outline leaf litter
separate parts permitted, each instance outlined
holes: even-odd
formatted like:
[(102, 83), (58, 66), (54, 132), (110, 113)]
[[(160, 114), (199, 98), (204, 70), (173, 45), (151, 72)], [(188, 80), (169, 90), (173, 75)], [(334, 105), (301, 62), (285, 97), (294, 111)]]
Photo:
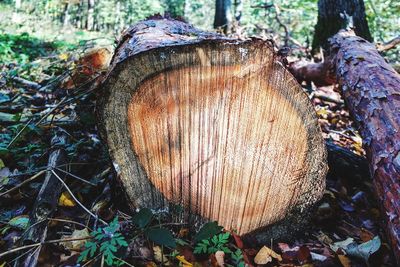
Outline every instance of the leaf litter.
[[(388, 243), (380, 224), (380, 212), (374, 198), (371, 180), (366, 175), (354, 180), (339, 173), (328, 177), (326, 191), (311, 221), (310, 229), (289, 243), (273, 239), (270, 245), (260, 246), (244, 243), (239, 235), (224, 230), (215, 222), (206, 223), (197, 234), (189, 231), (188, 226), (166, 214), (155, 214), (152, 210), (143, 209), (136, 212), (125, 206), (119, 190), (105, 146), (100, 140), (94, 119), (96, 77), (104, 70), (110, 55), (105, 48), (93, 49), (93, 44), (89, 54), (64, 51), (51, 51), (48, 56), (34, 58), (28, 67), (12, 63), (1, 64), (0, 113), (1, 126), (0, 141), (0, 194), (12, 189), (42, 170), (46, 169), (50, 140), (55, 129), (62, 130), (73, 140), (66, 148), (69, 159), (69, 169), (66, 181), (79, 201), (90, 207), (91, 211), (104, 220), (110, 222), (118, 216), (118, 227), (109, 232), (81, 209), (67, 191), (61, 194), (54, 218), (49, 218), (47, 240), (72, 239), (76, 240), (46, 245), (41, 254), (44, 260), (52, 259), (55, 266), (74, 266), (87, 247), (95, 252), (87, 261), (90, 267), (101, 261), (103, 257), (111, 255), (107, 262), (114, 264), (128, 264), (139, 266), (309, 266), (394, 266)], [(325, 139), (346, 148), (363, 157), (362, 141), (342, 101), (327, 101), (317, 96), (323, 94), (335, 99), (341, 99), (334, 87), (314, 88), (309, 95), (315, 107)], [(29, 215), (44, 176), (35, 179), (0, 197), (0, 251), (7, 251), (21, 246), (20, 240), (29, 224)], [(90, 240), (92, 229), (102, 232), (103, 241), (114, 240), (112, 235), (122, 233), (128, 246), (119, 246), (108, 243), (108, 255), (104, 251), (97, 255), (101, 248)], [(16, 254), (0, 257), (0, 266), (12, 266)], [(203, 244), (199, 253), (193, 253), (199, 244)], [(72, 177), (78, 176), (89, 184)], [(32, 85), (37, 84), (39, 89), (33, 89)]]

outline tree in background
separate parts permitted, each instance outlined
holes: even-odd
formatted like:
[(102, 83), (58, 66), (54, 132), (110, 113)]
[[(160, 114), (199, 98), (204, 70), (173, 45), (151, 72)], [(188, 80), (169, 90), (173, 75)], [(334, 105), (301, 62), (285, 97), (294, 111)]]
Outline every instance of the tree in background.
[(327, 40), (341, 29), (346, 28), (348, 24), (352, 24), (355, 34), (369, 41), (372, 41), (372, 37), (368, 25), (365, 12), (365, 8), (363, 0), (318, 0), (318, 21), (315, 27), (315, 31), (312, 46), (312, 50), (314, 54), (320, 46), (321, 47), (326, 50), (328, 46)]
[(215, 8), (214, 27), (216, 29), (222, 29), (224, 33), (228, 33), (231, 29), (232, 23), (231, 4), (231, 0), (216, 0)]
[(183, 18), (185, 15), (185, 0), (164, 0), (165, 8), (165, 12), (169, 14), (171, 17), (176, 18)]

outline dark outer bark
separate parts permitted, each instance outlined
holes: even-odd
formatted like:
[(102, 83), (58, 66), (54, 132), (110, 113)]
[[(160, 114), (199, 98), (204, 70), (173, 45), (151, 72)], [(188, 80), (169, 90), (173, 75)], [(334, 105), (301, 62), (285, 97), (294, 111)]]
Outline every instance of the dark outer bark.
[(386, 228), (398, 263), (400, 263), (400, 76), (379, 54), (374, 45), (348, 31), (341, 31), (330, 40), (332, 48), (330, 53), (336, 55), (334, 62), (338, 80), (342, 88), (342, 93), (351, 113), (359, 128), (367, 154), (370, 169), (378, 197), (383, 208), (383, 215), (386, 220)]
[[(40, 242), (45, 240), (47, 233), (48, 218), (53, 214), (57, 206), (63, 184), (51, 173), (53, 172), (47, 170), (46, 176), (35, 202), (34, 207), (30, 215), (28, 231), (22, 236), (22, 245)], [(50, 154), (48, 162), (48, 168), (52, 169), (56, 167), (61, 169), (65, 169), (65, 167), (58, 167), (66, 163), (67, 157), (66, 152), (63, 147), (65, 146), (67, 139), (66, 135), (63, 133), (57, 133), (52, 139), (51, 143), (53, 150)], [(19, 261), (25, 266), (36, 266), (40, 252), (40, 248), (32, 254), (30, 253)], [(66, 174), (59, 174), (60, 177), (64, 177)]]
[(231, 8), (231, 0), (216, 0), (215, 12), (214, 23), (214, 28), (217, 29), (222, 28), (224, 32), (225, 33), (229, 32), (231, 25), (232, 21)]
[[(240, 40), (228, 38), (214, 33), (200, 31), (185, 23), (160, 17), (154, 17), (149, 20), (143, 21), (128, 29), (123, 35), (112, 60), (110, 69), (103, 84), (98, 104), (98, 124), (103, 138), (107, 141), (109, 149), (116, 171), (119, 175), (129, 198), (128, 203), (135, 207), (163, 208), (167, 205), (166, 200), (148, 179), (135, 154), (129, 147), (132, 147), (126, 112), (133, 93), (143, 80), (154, 75), (174, 68), (207, 64), (216, 65), (233, 65), (246, 59), (247, 54), (253, 55), (254, 51), (264, 51), (264, 53), (272, 53), (272, 49), (267, 42), (259, 40)], [(312, 126), (308, 134), (310, 138), (307, 143), (312, 151), (307, 153), (307, 159), (310, 165), (310, 176), (303, 179), (316, 179), (316, 183), (302, 194), (299, 203), (297, 218), (309, 218), (303, 215), (308, 209), (310, 203), (314, 203), (320, 197), (312, 193), (324, 188), (324, 179), (326, 171), (325, 161), (326, 153), (325, 148), (318, 147), (322, 140), (319, 128)], [(281, 65), (276, 64), (276, 68), (284, 72), (281, 80), (290, 81), (290, 88), (282, 88), (282, 90), (298, 90), (304, 101), (293, 102), (293, 107), (304, 115), (305, 125), (313, 125), (317, 126), (315, 114), (313, 110), (302, 91), (291, 75), (284, 71)], [(220, 53), (231, 53), (221, 62)], [(205, 55), (198, 55), (197, 48), (206, 51)], [(187, 57), (191, 57), (190, 61), (179, 61), (182, 57)], [(243, 49), (249, 53), (245, 54), (237, 53)], [(271, 55), (270, 63), (277, 60)], [(290, 226), (297, 228), (293, 223), (286, 223)], [(208, 51), (213, 51), (212, 57)], [(285, 231), (290, 235), (294, 233)]]
[(372, 37), (369, 30), (365, 14), (365, 9), (363, 0), (318, 0), (318, 20), (315, 29), (312, 46), (313, 54), (321, 47), (328, 51), (329, 47), (328, 39), (335, 34), (341, 29), (345, 29), (349, 23), (347, 18), (342, 14), (346, 14), (352, 17), (352, 22), (356, 35), (360, 36), (369, 41), (372, 41)]

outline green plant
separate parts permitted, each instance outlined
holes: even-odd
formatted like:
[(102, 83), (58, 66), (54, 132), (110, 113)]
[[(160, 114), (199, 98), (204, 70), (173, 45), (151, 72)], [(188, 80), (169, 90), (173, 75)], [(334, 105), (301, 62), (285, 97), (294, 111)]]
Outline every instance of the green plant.
[(122, 247), (126, 247), (129, 245), (125, 240), (124, 236), (118, 232), (119, 228), (118, 218), (117, 217), (107, 226), (102, 228), (98, 228), (90, 234), (93, 238), (93, 239), (85, 243), (85, 250), (81, 252), (81, 253), (78, 259), (78, 263), (84, 261), (88, 259), (88, 257), (93, 258), (98, 250), (104, 257), (106, 264), (110, 266), (114, 265), (119, 266), (123, 263), (120, 260), (116, 258), (115, 253)]
[(208, 239), (204, 239), (197, 243), (195, 247), (194, 252), (196, 254), (207, 253), (209, 254), (214, 253), (218, 251), (222, 251), (226, 253), (232, 253), (228, 247), (226, 245), (229, 241), (230, 233), (226, 232), (227, 233), (221, 233), (217, 235), (214, 235), (212, 238)]
[(233, 262), (233, 266), (242, 267), (246, 266), (245, 265), (243, 254), (241, 250), (239, 249), (235, 250), (237, 251), (231, 253), (231, 258)]

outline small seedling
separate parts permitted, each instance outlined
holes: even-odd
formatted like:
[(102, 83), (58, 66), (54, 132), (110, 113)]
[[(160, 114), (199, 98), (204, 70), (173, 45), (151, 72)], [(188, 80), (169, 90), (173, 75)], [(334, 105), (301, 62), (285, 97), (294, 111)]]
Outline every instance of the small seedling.
[(102, 228), (98, 228), (90, 234), (93, 238), (93, 239), (85, 243), (85, 250), (81, 252), (81, 253), (78, 259), (78, 262), (86, 261), (88, 258), (93, 258), (98, 251), (104, 256), (105, 262), (108, 266), (119, 266), (123, 263), (115, 257), (115, 253), (122, 247), (127, 247), (128, 243), (126, 242), (124, 236), (118, 232), (119, 228), (118, 218), (117, 217), (107, 226)]

